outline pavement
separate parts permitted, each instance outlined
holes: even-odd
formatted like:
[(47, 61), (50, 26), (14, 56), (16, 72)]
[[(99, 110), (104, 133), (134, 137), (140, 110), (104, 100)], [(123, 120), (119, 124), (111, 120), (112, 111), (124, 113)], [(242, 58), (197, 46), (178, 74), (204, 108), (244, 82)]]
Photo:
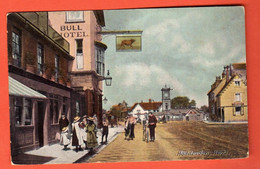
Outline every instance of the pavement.
[(101, 141), (102, 135), (100, 131), (97, 132), (98, 141), (99, 145), (96, 147), (94, 149), (95, 154), (92, 153), (87, 150), (84, 149), (85, 147), (84, 145), (81, 147), (85, 150), (76, 152), (74, 147), (70, 144), (68, 147), (68, 150), (62, 150), (64, 147), (58, 143), (53, 145), (45, 146), (35, 150), (28, 151), (12, 158), (12, 162), (15, 164), (55, 164), (78, 163), (82, 161), (85, 161), (94, 155), (98, 153), (101, 151), (108, 145), (116, 138), (118, 134), (124, 131), (124, 127), (123, 126), (119, 126), (117, 127), (112, 127), (114, 128), (109, 127), (108, 142), (106, 145), (101, 145)]

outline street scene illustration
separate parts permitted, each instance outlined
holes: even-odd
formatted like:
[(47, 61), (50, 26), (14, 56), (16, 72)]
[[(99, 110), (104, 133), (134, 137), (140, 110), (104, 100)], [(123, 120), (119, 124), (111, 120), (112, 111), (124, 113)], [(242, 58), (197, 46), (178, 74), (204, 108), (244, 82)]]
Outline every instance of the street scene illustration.
[(27, 12), (11, 13), (7, 14), (8, 64), (10, 123), (10, 135), (11, 163), (15, 165), (44, 164), (125, 162), (194, 160), (246, 158), (249, 156), (248, 141), (248, 117), (245, 30), (245, 19), (244, 8), (240, 6), (133, 9), (115, 10)]

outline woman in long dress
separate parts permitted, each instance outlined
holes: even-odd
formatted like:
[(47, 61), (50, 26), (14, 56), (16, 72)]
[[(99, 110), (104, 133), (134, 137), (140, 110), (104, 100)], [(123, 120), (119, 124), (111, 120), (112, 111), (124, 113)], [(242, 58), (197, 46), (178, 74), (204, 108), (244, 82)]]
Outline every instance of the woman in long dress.
[(93, 148), (98, 145), (97, 139), (96, 136), (96, 126), (93, 121), (94, 121), (94, 118), (90, 117), (88, 119), (87, 129), (86, 127), (87, 131), (87, 144), (89, 149), (90, 147), (90, 151), (93, 151)]
[(81, 145), (83, 144), (83, 140), (82, 136), (81, 127), (80, 122), (79, 124), (80, 117), (76, 116), (74, 119), (74, 122), (72, 124), (72, 146), (76, 146), (76, 152), (79, 152), (77, 151), (82, 150)]

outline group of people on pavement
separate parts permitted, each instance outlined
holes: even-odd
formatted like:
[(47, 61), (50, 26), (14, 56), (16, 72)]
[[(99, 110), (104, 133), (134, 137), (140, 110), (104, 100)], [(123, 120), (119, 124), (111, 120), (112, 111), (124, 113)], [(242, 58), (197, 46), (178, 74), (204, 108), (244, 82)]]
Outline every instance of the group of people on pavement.
[[(85, 150), (90, 150), (90, 152), (93, 152), (93, 148), (97, 146), (98, 145), (97, 136), (97, 119), (95, 115), (92, 117), (87, 117), (86, 115), (82, 117), (76, 116), (73, 121), (71, 125), (71, 131), (69, 131), (69, 121), (66, 117), (65, 115), (62, 115), (59, 121), (60, 128), (61, 134), (60, 140), (60, 144), (64, 146), (63, 150), (68, 150), (68, 145), (71, 144), (71, 145), (76, 147), (76, 152), (81, 151), (83, 151), (82, 147), (80, 146), (85, 145)], [(102, 139), (101, 144), (105, 144), (107, 143), (108, 131), (108, 121), (105, 117), (103, 120), (102, 127)], [(105, 136), (105, 142), (102, 141)]]
[[(135, 137), (134, 130), (136, 122), (136, 118), (132, 115), (128, 115), (126, 118), (125, 123), (125, 140), (133, 140)], [(149, 119), (143, 119), (143, 124), (147, 124), (150, 132), (150, 141), (153, 142), (155, 141), (155, 131), (157, 120), (157, 118), (152, 114), (154, 113), (150, 112), (148, 118)]]

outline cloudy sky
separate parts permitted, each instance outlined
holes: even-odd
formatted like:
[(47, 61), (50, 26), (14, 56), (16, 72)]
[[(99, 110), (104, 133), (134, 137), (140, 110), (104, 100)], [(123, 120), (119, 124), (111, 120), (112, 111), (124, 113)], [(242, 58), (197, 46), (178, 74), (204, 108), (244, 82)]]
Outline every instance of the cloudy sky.
[(143, 30), (142, 37), (142, 52), (116, 52), (116, 35), (103, 35), (103, 41), (108, 47), (105, 54), (106, 69), (109, 69), (112, 77), (112, 86), (108, 87), (104, 86), (104, 95), (108, 100), (107, 104), (103, 105), (105, 109), (109, 109), (113, 105), (125, 100), (130, 106), (136, 102), (146, 101), (150, 98), (156, 101), (161, 101), (161, 89), (166, 84), (172, 88), (171, 97), (180, 96), (187, 96), (191, 99), (196, 100), (198, 107), (208, 104), (207, 99), (207, 93), (216, 77), (221, 75), (224, 65), (236, 62), (246, 62), (245, 39), (244, 8), (240, 7), (195, 7), (191, 8), (167, 8), (145, 9), (123, 10), (112, 10), (104, 11), (106, 26), (103, 30)]

